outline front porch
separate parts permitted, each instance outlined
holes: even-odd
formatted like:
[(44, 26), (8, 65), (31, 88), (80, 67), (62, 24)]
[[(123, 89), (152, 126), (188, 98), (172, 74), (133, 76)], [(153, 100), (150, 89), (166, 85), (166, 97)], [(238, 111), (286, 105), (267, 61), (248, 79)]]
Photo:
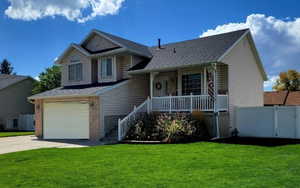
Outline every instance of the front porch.
[[(213, 65), (209, 64), (208, 65), (198, 66), (191, 68), (184, 68), (170, 71), (152, 72), (150, 74), (150, 84), (151, 111), (170, 112), (182, 112), (187, 111), (191, 112), (196, 111), (204, 111), (211, 112), (228, 111), (228, 66), (224, 64)], [(211, 81), (211, 86), (208, 85)]]

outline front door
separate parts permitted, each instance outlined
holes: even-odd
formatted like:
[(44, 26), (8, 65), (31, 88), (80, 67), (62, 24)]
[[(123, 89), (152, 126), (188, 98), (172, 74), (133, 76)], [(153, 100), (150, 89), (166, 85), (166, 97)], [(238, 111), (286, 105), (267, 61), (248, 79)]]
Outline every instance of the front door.
[(155, 79), (154, 84), (154, 96), (160, 97), (163, 96), (167, 96), (169, 95), (168, 90), (168, 77), (157, 77), (157, 79)]

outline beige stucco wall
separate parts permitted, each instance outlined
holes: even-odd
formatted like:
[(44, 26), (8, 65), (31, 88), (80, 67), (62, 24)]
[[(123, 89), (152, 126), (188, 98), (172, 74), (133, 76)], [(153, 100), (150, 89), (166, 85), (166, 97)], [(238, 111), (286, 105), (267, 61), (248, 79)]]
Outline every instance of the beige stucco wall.
[(237, 107), (263, 106), (263, 92), (264, 94), (263, 85), (263, 78), (258, 66), (254, 55), (251, 48), (248, 40), (245, 38), (234, 47), (230, 53), (226, 55), (222, 61), (228, 65), (228, 77), (229, 97), (229, 101), (230, 121), (231, 127), (234, 127), (234, 108)]
[(118, 47), (119, 46), (106, 39), (97, 35), (95, 35), (89, 39), (84, 46), (87, 49), (93, 52), (98, 51), (100, 51), (106, 49)]
[(8, 87), (1, 90), (0, 91), (0, 124), (6, 125), (6, 119), (14, 118), (18, 117), (19, 114), (33, 114), (34, 112), (34, 106), (30, 103), (27, 101), (27, 97), (31, 96), (32, 94), (33, 84), (33, 80), (29, 79), (24, 80), (18, 83)]
[[(76, 49), (74, 49), (70, 51), (62, 60), (61, 67), (62, 65), (62, 76), (61, 80), (62, 86), (67, 86), (84, 84), (88, 84), (92, 83), (92, 75), (91, 70), (92, 68), (91, 59), (87, 57)], [(83, 79), (80, 81), (69, 81), (68, 67), (71, 63), (70, 64), (71, 58), (74, 56), (79, 58), (81, 63), (82, 63)]]

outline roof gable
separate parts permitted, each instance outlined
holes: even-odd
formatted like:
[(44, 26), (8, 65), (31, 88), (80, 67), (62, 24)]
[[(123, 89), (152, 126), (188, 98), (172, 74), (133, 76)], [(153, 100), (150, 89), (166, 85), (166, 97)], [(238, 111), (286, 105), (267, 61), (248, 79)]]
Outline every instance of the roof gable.
[(91, 31), (91, 32), (80, 44), (81, 46), (85, 44), (92, 36), (97, 35), (109, 41), (118, 46), (128, 50), (129, 51), (136, 54), (147, 57), (152, 57), (152, 55), (147, 46), (141, 44), (125, 39), (118, 36), (114, 35), (101, 31), (95, 29)]
[(252, 36), (250, 30), (248, 30), (236, 41), (235, 42), (218, 60), (218, 62), (222, 62), (227, 55), (228, 54), (240, 43), (243, 39), (246, 39), (249, 43), (251, 50), (252, 53), (259, 70), (262, 76), (264, 81), (268, 80), (267, 79), (267, 75), (266, 74), (261, 60), (256, 47)]
[(120, 48), (120, 46), (112, 41), (105, 38), (96, 34), (97, 33), (93, 33), (81, 46), (87, 50), (88, 52), (92, 54), (97, 53), (104, 51), (109, 51), (107, 50), (113, 49)]

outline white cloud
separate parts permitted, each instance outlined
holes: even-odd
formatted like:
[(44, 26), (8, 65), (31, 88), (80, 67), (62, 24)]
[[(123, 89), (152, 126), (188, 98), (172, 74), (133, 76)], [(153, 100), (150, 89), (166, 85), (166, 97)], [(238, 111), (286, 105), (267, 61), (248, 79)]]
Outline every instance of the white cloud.
[(265, 81), (264, 84), (264, 88), (268, 90), (271, 90), (274, 85), (276, 82), (276, 80), (280, 77), (278, 76), (268, 76), (269, 80), (268, 78), (268, 81)]
[(39, 76), (34, 77), (34, 79), (38, 81), (40, 80), (39, 77)]
[(76, 21), (82, 23), (92, 19), (98, 16), (113, 15), (117, 14), (122, 5), (125, 0), (8, 0), (10, 4), (8, 8), (5, 10), (5, 14), (9, 17), (13, 19), (18, 19), (27, 21), (36, 20), (46, 17), (62, 16), (66, 17), (69, 21)]
[[(252, 14), (247, 17), (245, 22), (237, 23), (229, 23), (222, 25), (220, 25), (213, 29), (208, 30), (200, 35), (200, 37), (212, 35), (227, 32), (246, 28), (250, 28), (252, 34), (261, 57), (265, 68), (269, 75), (277, 75), (281, 72), (289, 69), (293, 69), (300, 70), (300, 18), (293, 18), (295, 19), (287, 18), (279, 19), (271, 16), (267, 16), (262, 14)], [(268, 86), (273, 82), (269, 81), (264, 84)]]

